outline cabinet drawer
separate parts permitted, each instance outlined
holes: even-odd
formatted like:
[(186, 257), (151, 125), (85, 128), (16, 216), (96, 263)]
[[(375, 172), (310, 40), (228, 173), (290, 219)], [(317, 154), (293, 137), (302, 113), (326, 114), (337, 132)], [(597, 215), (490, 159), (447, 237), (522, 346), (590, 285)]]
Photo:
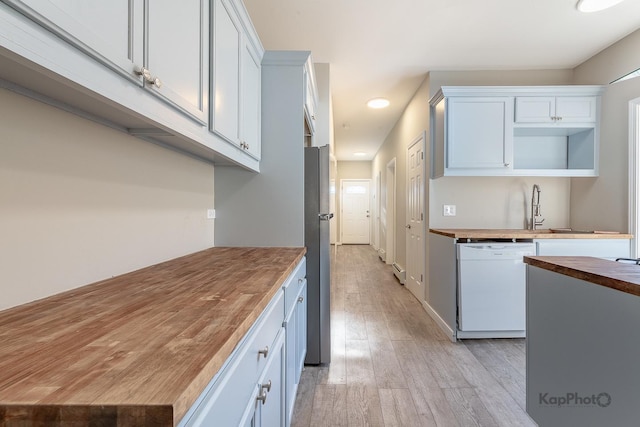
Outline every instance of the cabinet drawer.
[(303, 258), (302, 260), (294, 270), (285, 282), (283, 286), (285, 295), (285, 308), (284, 315), (287, 316), (295, 305), (300, 291), (304, 284), (304, 279), (306, 276), (306, 258)]
[[(245, 402), (252, 398), (256, 390), (255, 386), (266, 366), (270, 355), (279, 349), (274, 348), (278, 334), (282, 330), (284, 307), (284, 292), (279, 292), (274, 298), (236, 349), (218, 377), (212, 381), (197, 403), (197, 407), (188, 420), (183, 420), (180, 425), (192, 426), (209, 425), (231, 426), (239, 423), (243, 414), (244, 406), (238, 402)], [(268, 348), (268, 354), (259, 353)]]

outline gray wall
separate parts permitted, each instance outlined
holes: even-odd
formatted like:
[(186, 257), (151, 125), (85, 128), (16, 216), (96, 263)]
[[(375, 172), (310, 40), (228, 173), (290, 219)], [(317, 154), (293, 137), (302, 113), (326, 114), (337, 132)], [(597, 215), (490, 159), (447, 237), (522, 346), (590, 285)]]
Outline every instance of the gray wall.
[(262, 156), (259, 174), (234, 167), (216, 167), (216, 246), (304, 246), (304, 123), (303, 110), (305, 85), (303, 67), (310, 52), (282, 52), (270, 51), (265, 53), (262, 68)]
[(0, 281), (0, 310), (213, 246), (214, 236), (214, 220), (206, 220), (206, 209), (214, 207), (214, 169), (211, 165), (138, 139), (5, 90), (0, 89)]
[[(572, 180), (571, 204), (571, 225), (578, 229), (605, 229), (619, 231), (628, 231), (628, 158), (629, 136), (629, 101), (640, 96), (640, 77), (608, 86), (603, 96), (600, 138), (600, 174), (598, 178)], [(575, 69), (574, 84), (606, 84), (640, 67), (638, 56), (640, 49), (640, 29), (599, 53)]]

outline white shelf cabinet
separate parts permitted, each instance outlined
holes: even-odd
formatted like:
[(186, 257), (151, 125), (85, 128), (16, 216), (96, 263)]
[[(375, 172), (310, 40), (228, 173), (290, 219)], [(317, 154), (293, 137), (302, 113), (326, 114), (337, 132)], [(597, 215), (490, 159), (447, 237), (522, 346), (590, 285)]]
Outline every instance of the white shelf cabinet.
[(599, 139), (599, 119), (600, 97), (604, 89), (602, 86), (478, 86), (474, 87), (442, 87), (431, 100), (431, 121), (432, 177), (453, 176), (598, 176)]

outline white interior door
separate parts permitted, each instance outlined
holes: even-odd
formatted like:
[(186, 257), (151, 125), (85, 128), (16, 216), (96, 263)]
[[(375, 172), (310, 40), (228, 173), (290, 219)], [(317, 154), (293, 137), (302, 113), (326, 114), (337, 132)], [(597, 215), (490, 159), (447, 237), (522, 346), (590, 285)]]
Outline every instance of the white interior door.
[(341, 242), (344, 244), (370, 244), (370, 180), (341, 180)]
[(425, 299), (424, 288), (424, 252), (425, 248), (424, 239), (424, 195), (425, 189), (424, 168), (424, 149), (425, 135), (424, 133), (410, 144), (407, 155), (407, 189), (408, 189), (406, 210), (407, 214), (406, 235), (407, 247), (406, 251), (407, 263), (406, 270), (407, 274), (405, 285), (421, 302)]

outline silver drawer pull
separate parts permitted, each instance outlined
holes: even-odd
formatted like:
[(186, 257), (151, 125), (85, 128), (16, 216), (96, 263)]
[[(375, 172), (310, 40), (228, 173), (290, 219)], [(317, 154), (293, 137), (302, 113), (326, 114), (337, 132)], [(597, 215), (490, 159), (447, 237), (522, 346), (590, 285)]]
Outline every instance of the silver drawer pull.
[(261, 386), (261, 390), (264, 391), (266, 389), (267, 392), (270, 392), (272, 384), (272, 382), (270, 379), (266, 384), (262, 384)]
[(257, 401), (261, 401), (263, 405), (266, 403), (267, 396), (267, 392), (266, 391), (262, 391), (262, 392), (256, 399)]
[(267, 346), (265, 346), (265, 348), (261, 350), (258, 351), (258, 354), (261, 354), (265, 357), (263, 358), (267, 358), (269, 350), (269, 347)]
[(300, 296), (298, 299), (298, 303), (302, 303), (304, 301), (304, 297)]

